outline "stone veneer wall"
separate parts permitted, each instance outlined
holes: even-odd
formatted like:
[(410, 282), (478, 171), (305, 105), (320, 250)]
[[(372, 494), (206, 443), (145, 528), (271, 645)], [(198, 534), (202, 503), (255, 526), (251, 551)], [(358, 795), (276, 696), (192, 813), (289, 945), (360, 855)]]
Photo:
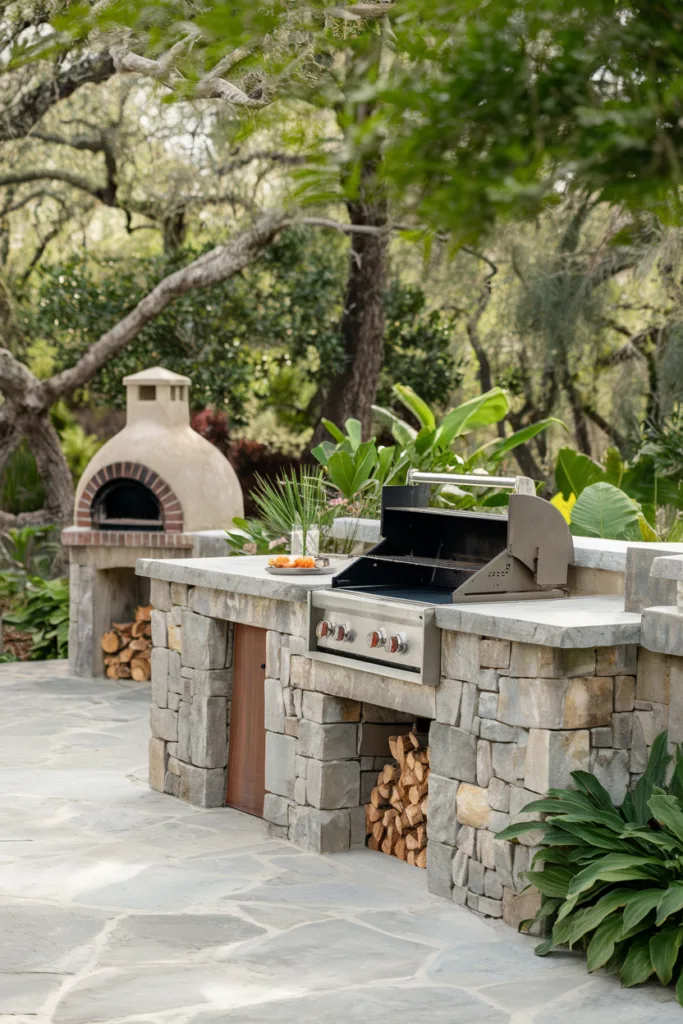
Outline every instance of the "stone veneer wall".
[(299, 604), (152, 581), (153, 629), (150, 785), (204, 807), (225, 804), (232, 661), (231, 622), (245, 622), (268, 629), (265, 691), (266, 791), (264, 814), (273, 834), (320, 853), (335, 852), (365, 843), (364, 810), (378, 769), (389, 760), (387, 736), (408, 729), (417, 718), (431, 719), (427, 881), (431, 892), (513, 925), (535, 913), (536, 892), (520, 893), (534, 848), (533, 832), (517, 845), (495, 839), (495, 833), (521, 817), (521, 807), (551, 787), (571, 786), (571, 770), (592, 770), (617, 802), (645, 769), (650, 744), (669, 723), (670, 687), (683, 691), (683, 658), (660, 655), (632, 646), (569, 651), (460, 633), (443, 634), (442, 681), (435, 689), (311, 660), (305, 654), (305, 607)]

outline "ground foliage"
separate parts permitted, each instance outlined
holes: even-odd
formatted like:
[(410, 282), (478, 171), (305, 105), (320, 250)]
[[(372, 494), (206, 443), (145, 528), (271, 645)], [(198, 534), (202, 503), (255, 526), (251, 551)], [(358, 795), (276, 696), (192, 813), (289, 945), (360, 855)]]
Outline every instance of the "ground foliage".
[[(540, 956), (559, 946), (586, 950), (588, 971), (604, 968), (611, 973), (619, 973), (625, 986), (643, 983), (654, 974), (665, 987), (675, 980), (677, 998), (683, 1002), (683, 747), (676, 747), (674, 771), (666, 782), (672, 757), (667, 753), (667, 732), (654, 740), (646, 772), (618, 807), (594, 774), (582, 771), (572, 772), (577, 790), (550, 789), (547, 796), (524, 806), (523, 813), (543, 814), (546, 820), (513, 824), (497, 835), (499, 839), (515, 841), (519, 836), (538, 830), (542, 837), (526, 879), (542, 893), (542, 906), (534, 921), (545, 921), (552, 934), (535, 949)], [(523, 931), (535, 922), (526, 920), (520, 927)]]

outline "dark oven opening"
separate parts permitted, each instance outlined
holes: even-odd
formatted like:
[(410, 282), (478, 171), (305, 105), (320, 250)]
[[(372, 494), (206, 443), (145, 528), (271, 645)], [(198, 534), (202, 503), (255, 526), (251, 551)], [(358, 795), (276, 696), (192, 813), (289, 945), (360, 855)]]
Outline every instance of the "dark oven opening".
[(95, 495), (91, 508), (91, 519), (93, 528), (104, 530), (129, 530), (159, 532), (164, 531), (160, 503), (152, 491), (139, 481), (127, 479), (115, 479), (104, 484)]

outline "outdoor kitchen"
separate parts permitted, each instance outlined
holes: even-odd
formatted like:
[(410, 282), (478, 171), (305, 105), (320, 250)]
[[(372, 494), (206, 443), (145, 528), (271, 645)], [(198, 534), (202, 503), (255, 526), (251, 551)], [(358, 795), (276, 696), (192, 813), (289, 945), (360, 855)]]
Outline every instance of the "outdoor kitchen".
[(683, 739), (683, 547), (571, 537), (564, 518), (522, 478), (464, 478), (468, 486), (491, 484), (511, 491), (508, 515), (430, 508), (430, 488), (445, 482), (441, 475), (410, 471), (407, 485), (384, 488), (381, 521), (338, 519), (333, 535), (353, 541), (356, 558), (330, 556), (332, 575), (301, 570), (292, 575), (273, 573), (268, 556), (140, 559), (137, 576), (150, 583), (152, 694), (149, 779), (152, 788), (203, 807), (232, 806), (266, 818), (274, 835), (321, 854), (362, 846), (426, 869), (429, 891), (514, 926), (535, 914), (539, 898), (534, 889), (521, 895), (536, 840), (532, 831), (515, 844), (495, 838), (508, 824), (522, 820), (521, 808), (548, 789), (572, 785), (573, 770), (592, 771), (615, 801), (621, 801), (645, 769), (652, 740), (667, 727), (672, 743)]

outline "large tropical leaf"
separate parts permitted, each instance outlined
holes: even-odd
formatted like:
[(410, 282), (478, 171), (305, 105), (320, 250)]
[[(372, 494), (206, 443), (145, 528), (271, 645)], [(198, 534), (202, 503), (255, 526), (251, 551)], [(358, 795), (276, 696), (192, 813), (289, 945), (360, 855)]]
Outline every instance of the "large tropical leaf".
[(341, 430), (330, 420), (323, 418), (321, 421), (330, 434), (334, 437), (335, 441), (340, 444), (346, 440), (345, 436)]
[(599, 482), (586, 487), (579, 496), (571, 512), (571, 532), (577, 536), (596, 537), (604, 539), (640, 539), (639, 523), (640, 511), (637, 506), (624, 492), (610, 484), (603, 482)]
[(555, 468), (555, 478), (558, 489), (566, 500), (573, 494), (578, 498), (584, 489), (592, 484), (604, 479), (605, 475), (603, 468), (596, 462), (587, 456), (570, 448), (562, 448), (558, 455)]
[(362, 425), (359, 420), (351, 418), (345, 421), (345, 425), (352, 450), (354, 453), (358, 448), (362, 441)]
[(553, 425), (558, 425), (567, 432), (568, 428), (562, 420), (552, 417), (548, 417), (520, 430), (503, 439), (490, 442), (476, 451), (473, 457), (487, 449), (488, 449), (487, 458), (489, 462), (495, 465), (501, 461), (508, 453), (521, 445), (526, 443)]
[(399, 445), (405, 448), (414, 441), (418, 433), (413, 427), (390, 410), (380, 406), (373, 405), (372, 408), (376, 418), (380, 422), (388, 426), (392, 430), (392, 435)]
[(397, 384), (393, 386), (392, 391), (405, 407), (417, 418), (420, 423), (422, 428), (426, 428), (433, 431), (436, 426), (436, 422), (434, 414), (430, 408), (424, 400), (418, 396), (412, 388), (404, 385)]
[(496, 387), (483, 394), (463, 403), (446, 415), (437, 428), (437, 433), (435, 443), (441, 449), (448, 447), (455, 438), (482, 426), (487, 426), (502, 420), (509, 410), (509, 405), (507, 394), (500, 388)]
[(659, 930), (649, 941), (649, 951), (651, 962), (660, 981), (663, 986), (668, 986), (673, 976), (673, 971), (683, 939), (683, 926), (674, 926)]

